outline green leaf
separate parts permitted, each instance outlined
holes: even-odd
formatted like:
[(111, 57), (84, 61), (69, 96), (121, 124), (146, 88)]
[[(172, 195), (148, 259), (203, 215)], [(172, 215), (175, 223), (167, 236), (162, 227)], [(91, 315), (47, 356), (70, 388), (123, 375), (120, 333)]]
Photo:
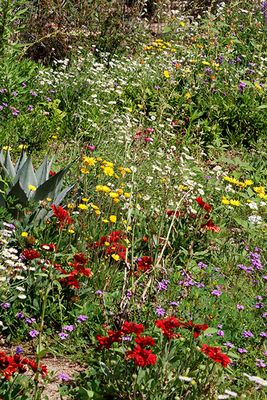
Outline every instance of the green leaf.
[(34, 194), (33, 198), (36, 202), (37, 201), (45, 199), (49, 197), (53, 199), (60, 193), (60, 191), (63, 179), (64, 176), (69, 169), (72, 163), (72, 161), (67, 167), (63, 169), (46, 181), (40, 186), (39, 186)]
[(26, 152), (25, 150), (22, 150), (21, 154), (15, 166), (15, 172), (18, 173), (18, 172), (22, 166), (23, 166), (27, 159)]
[(20, 183), (18, 181), (10, 190), (8, 193), (8, 197), (15, 197), (19, 203), (23, 205), (23, 206), (27, 206), (28, 204), (28, 200), (27, 196), (24, 191), (21, 187)]
[(8, 149), (5, 156), (4, 165), (6, 169), (8, 172), (9, 176), (13, 179), (15, 177), (16, 173), (15, 174), (15, 169), (10, 156), (10, 152), (9, 149)]
[(49, 163), (48, 158), (47, 156), (46, 156), (43, 162), (40, 166), (36, 172), (36, 177), (38, 182), (38, 186), (39, 186), (49, 179), (49, 174), (53, 159)]
[(28, 195), (33, 195), (34, 192), (30, 191), (28, 186), (31, 185), (37, 187), (38, 185), (35, 173), (33, 167), (31, 159), (31, 157), (28, 157), (26, 161), (22, 167), (19, 171), (15, 179), (20, 181), (21, 186)]

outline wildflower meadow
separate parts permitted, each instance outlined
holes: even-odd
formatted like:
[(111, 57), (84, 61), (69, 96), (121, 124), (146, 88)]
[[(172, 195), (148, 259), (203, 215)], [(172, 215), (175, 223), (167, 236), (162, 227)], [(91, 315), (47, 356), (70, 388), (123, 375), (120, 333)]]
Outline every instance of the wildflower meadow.
[[(111, 0), (71, 2), (63, 1), (60, 10), (52, 0), (44, 2), (0, 0), (0, 366), (0, 400), (104, 399), (142, 400), (267, 399), (266, 254), (267, 212), (267, 95), (267, 1), (246, 1), (210, 2), (204, 11), (193, 16), (171, 8), (172, 2), (159, 2)], [(117, 16), (123, 5), (124, 19)]]

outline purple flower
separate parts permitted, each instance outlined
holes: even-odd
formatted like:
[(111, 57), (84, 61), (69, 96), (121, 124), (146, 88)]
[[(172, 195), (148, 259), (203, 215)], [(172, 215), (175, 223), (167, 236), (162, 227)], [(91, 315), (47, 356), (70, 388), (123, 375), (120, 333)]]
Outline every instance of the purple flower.
[(97, 295), (102, 295), (103, 293), (103, 291), (102, 290), (98, 290), (94, 293)]
[(58, 378), (62, 380), (60, 381), (67, 382), (71, 380), (71, 377), (67, 374), (63, 372), (59, 374), (58, 373)]
[(224, 347), (225, 346), (229, 348), (234, 348), (235, 347), (231, 342), (228, 342), (224, 343)]
[(132, 336), (122, 336), (122, 341), (131, 341), (132, 340)]
[(265, 356), (267, 356), (267, 351), (264, 351), (263, 354)]
[(31, 330), (29, 333), (29, 336), (33, 338), (37, 337), (39, 335), (39, 331), (35, 330)]
[(10, 303), (1, 303), (0, 305), (2, 309), (6, 310), (10, 308), (11, 304), (10, 306)]
[(33, 109), (33, 105), (29, 105), (27, 108), (28, 111), (32, 111)]
[(179, 306), (179, 303), (174, 301), (171, 301), (169, 304), (169, 305), (174, 306)]
[(36, 319), (34, 318), (26, 318), (25, 322), (29, 325), (30, 325), (36, 322)]
[(20, 319), (24, 319), (24, 313), (21, 311), (16, 314), (16, 318)]
[(7, 91), (7, 89), (5, 88), (1, 88), (0, 91), (0, 93), (6, 93)]
[(24, 82), (22, 82), (21, 86), (24, 88), (28, 85)]
[(69, 335), (68, 334), (64, 332), (61, 332), (57, 335), (63, 340), (67, 339)]
[(267, 312), (266, 312), (262, 314), (262, 318), (267, 318)]
[(245, 348), (238, 348), (237, 350), (240, 354), (244, 354), (248, 352), (247, 351)]
[(263, 360), (259, 359), (255, 360), (257, 361), (256, 366), (260, 368), (266, 368), (267, 366), (267, 365)]
[(18, 346), (17, 348), (16, 346), (16, 354), (22, 354), (24, 351), (22, 347)]
[(18, 94), (18, 92), (14, 91), (11, 93), (15, 98)]
[(75, 328), (74, 325), (66, 325), (61, 328), (63, 329), (61, 330), (70, 332), (74, 331)]
[(243, 82), (239, 82), (238, 87), (239, 91), (242, 92), (243, 92), (247, 85)]
[(265, 332), (260, 332), (260, 336), (264, 338), (267, 338), (267, 333)]
[(205, 269), (209, 266), (208, 265), (202, 262), (198, 262), (198, 264), (197, 264), (200, 269)]
[(243, 305), (239, 304), (236, 305), (237, 310), (239, 310), (240, 311), (245, 309), (245, 307)]
[(247, 338), (249, 338), (254, 337), (253, 333), (250, 331), (246, 331), (246, 329), (243, 333), (243, 336)]
[(162, 281), (158, 282), (157, 289), (160, 291), (164, 291), (168, 289), (169, 280), (163, 279)]
[(88, 316), (84, 315), (79, 315), (77, 318), (77, 322), (80, 323), (85, 322), (88, 318)]
[(164, 316), (166, 312), (164, 308), (160, 307), (156, 307), (155, 312), (158, 316)]
[(34, 97), (37, 97), (38, 96), (37, 92), (33, 91), (35, 90), (30, 90), (30, 94)]
[(126, 294), (126, 297), (129, 299), (131, 299), (132, 295), (133, 297), (132, 291), (128, 290)]
[(217, 297), (221, 296), (222, 292), (220, 290), (216, 289), (212, 291), (211, 294)]
[(217, 335), (223, 337), (224, 335), (224, 331), (222, 330), (218, 330), (217, 333)]
[(264, 306), (264, 304), (262, 303), (256, 303), (254, 307), (257, 309), (263, 308)]

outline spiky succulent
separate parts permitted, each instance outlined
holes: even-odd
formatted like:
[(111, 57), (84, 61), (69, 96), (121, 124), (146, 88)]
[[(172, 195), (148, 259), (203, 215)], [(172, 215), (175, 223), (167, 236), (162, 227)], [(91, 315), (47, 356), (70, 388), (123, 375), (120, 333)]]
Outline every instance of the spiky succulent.
[[(69, 169), (71, 164), (68, 165), (52, 176), (50, 176), (51, 165), (53, 160), (48, 160), (47, 155), (37, 170), (35, 172), (32, 162), (31, 157), (26, 155), (25, 149), (23, 150), (15, 165), (12, 162), (9, 150), (6, 151), (0, 150), (0, 167), (2, 178), (7, 179), (7, 186), (4, 180), (0, 180), (0, 206), (5, 208), (9, 197), (13, 198), (17, 204), (20, 204), (25, 207), (31, 202), (35, 202), (39, 204), (40, 201), (49, 199), (49, 202), (58, 206), (70, 190), (72, 189), (73, 185), (67, 187), (62, 190), (62, 185), (64, 176)], [(47, 214), (44, 209), (38, 213), (38, 218), (43, 218)]]

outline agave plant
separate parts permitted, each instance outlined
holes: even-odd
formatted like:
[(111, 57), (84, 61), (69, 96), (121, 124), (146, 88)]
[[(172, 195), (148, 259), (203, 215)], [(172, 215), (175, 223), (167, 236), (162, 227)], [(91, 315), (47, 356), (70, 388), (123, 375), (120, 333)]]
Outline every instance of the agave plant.
[[(6, 186), (4, 179), (0, 181), (0, 207), (6, 207), (8, 198), (14, 198), (16, 204), (20, 204), (25, 207), (29, 206), (29, 202), (38, 203), (43, 200), (48, 201), (58, 206), (74, 185), (70, 185), (62, 190), (62, 185), (64, 176), (71, 166), (71, 163), (54, 175), (50, 176), (51, 167), (53, 160), (48, 160), (47, 155), (37, 170), (35, 172), (32, 162), (31, 157), (26, 155), (26, 151), (24, 149), (15, 165), (12, 162), (9, 150), (5, 152), (1, 149), (0, 154), (0, 173), (8, 182)], [(35, 214), (34, 218), (41, 219), (47, 215), (47, 210), (42, 209)]]

